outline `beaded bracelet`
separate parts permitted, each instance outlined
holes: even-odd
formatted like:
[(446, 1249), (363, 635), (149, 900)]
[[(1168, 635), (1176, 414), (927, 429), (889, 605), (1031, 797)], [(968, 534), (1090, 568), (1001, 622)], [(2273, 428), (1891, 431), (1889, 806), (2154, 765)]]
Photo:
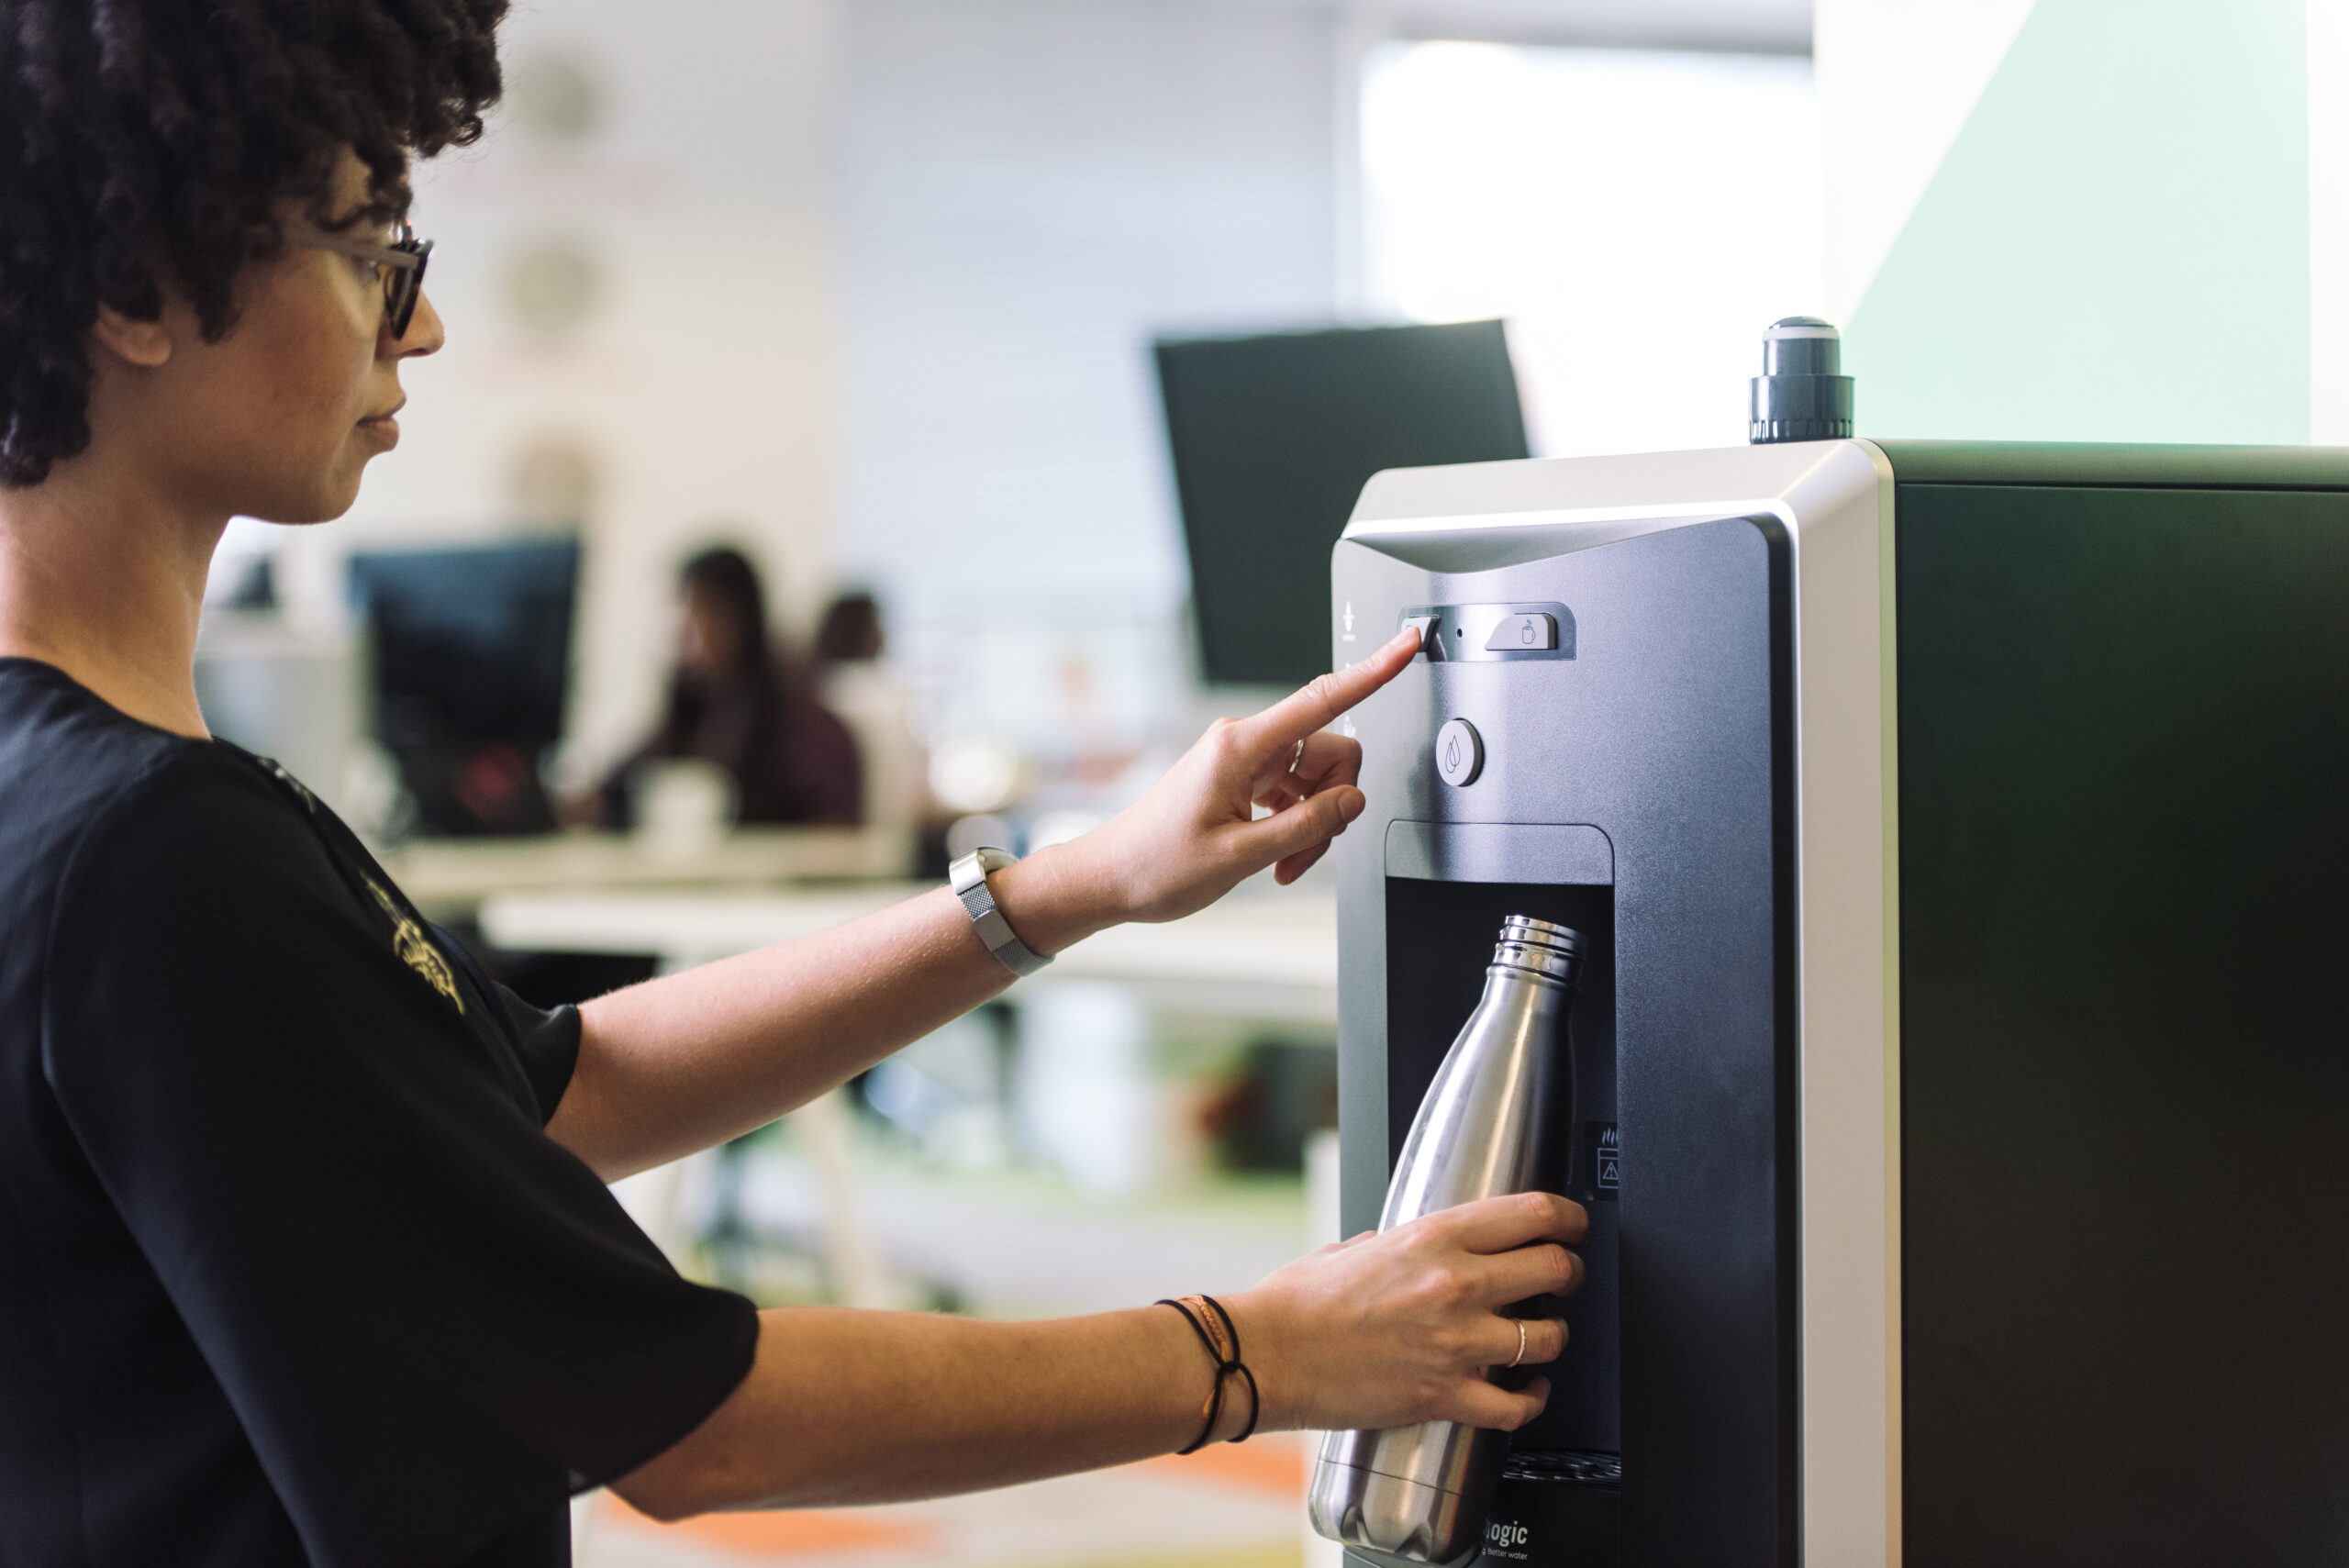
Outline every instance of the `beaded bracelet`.
[[(1178, 1300), (1163, 1298), (1153, 1305), (1169, 1306), (1183, 1316), (1216, 1363), (1213, 1391), (1203, 1408), (1203, 1427), (1197, 1439), (1176, 1452), (1184, 1456), (1197, 1451), (1209, 1441), (1221, 1415), (1227, 1380), (1236, 1372), (1246, 1383), (1251, 1397), (1251, 1413), (1245, 1427), (1228, 1441), (1241, 1443), (1252, 1434), (1261, 1414), (1261, 1395), (1252, 1373), (1242, 1361), (1237, 1329), (1225, 1307), (1212, 1296), (1198, 1295)], [(1201, 1305), (1208, 1311), (1202, 1315), (1192, 1304)]]

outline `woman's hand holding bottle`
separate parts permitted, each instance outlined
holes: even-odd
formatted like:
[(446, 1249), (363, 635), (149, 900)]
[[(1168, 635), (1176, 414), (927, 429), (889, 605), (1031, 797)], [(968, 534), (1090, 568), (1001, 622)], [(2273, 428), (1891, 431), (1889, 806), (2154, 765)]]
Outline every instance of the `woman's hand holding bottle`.
[(1585, 1239), (1589, 1219), (1582, 1206), (1559, 1195), (1536, 1193), (1479, 1200), (1321, 1249), (1277, 1271), (1251, 1290), (1226, 1297), (1261, 1392), (1264, 1429), (1377, 1429), (1437, 1419), (1512, 1431), (1542, 1412), (1551, 1385), (1542, 1376), (1512, 1392), (1486, 1378), (1492, 1366), (1548, 1364), (1561, 1355), (1567, 1333), (1562, 1319), (1505, 1318), (1501, 1309), (1540, 1296), (1566, 1296), (1581, 1286), (1585, 1268), (1572, 1249)]

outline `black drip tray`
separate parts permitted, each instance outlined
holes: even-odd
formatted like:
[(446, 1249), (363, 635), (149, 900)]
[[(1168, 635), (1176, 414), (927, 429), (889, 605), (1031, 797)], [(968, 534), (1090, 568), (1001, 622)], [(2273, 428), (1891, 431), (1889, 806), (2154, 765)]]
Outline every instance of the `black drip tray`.
[(1620, 1458), (1617, 1454), (1571, 1451), (1529, 1451), (1511, 1453), (1506, 1461), (1488, 1518), (1486, 1549), (1479, 1562), (1488, 1568), (1521, 1564), (1528, 1568), (1619, 1568), (1620, 1562)]

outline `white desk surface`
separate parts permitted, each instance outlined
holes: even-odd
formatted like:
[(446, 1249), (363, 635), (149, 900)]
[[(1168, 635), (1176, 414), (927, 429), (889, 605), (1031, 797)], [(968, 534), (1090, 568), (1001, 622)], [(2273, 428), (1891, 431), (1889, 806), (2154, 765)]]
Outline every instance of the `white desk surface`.
[(898, 874), (909, 862), (911, 843), (906, 832), (890, 828), (745, 828), (702, 844), (669, 845), (640, 836), (602, 833), (551, 834), (540, 837), (413, 840), (384, 856), (386, 867), (412, 900), (433, 914), (471, 908), (502, 892), (535, 889), (558, 896), (570, 890), (691, 885), (734, 888), (820, 878), (851, 878)]
[[(1078, 980), (1110, 980), (1139, 985), (1163, 1010), (1329, 1022), (1335, 1021), (1336, 926), (1334, 900), (1325, 889), (1250, 889), (1179, 922), (1112, 928), (1068, 950), (1021, 987)], [(762, 891), (516, 891), (491, 896), (481, 906), (482, 926), (491, 942), (517, 951), (654, 953), (672, 968), (703, 962), (820, 931), (925, 890), (927, 884), (892, 883)]]

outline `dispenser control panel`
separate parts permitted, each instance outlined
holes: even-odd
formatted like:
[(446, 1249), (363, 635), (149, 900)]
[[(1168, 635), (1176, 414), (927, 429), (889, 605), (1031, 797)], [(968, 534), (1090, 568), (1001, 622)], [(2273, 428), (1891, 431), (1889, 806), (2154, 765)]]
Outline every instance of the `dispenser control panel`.
[(1529, 660), (1571, 660), (1575, 657), (1574, 617), (1566, 606), (1554, 601), (1406, 607), (1397, 620), (1397, 629), (1411, 626), (1420, 630), (1422, 655), (1433, 662), (1504, 662)]

